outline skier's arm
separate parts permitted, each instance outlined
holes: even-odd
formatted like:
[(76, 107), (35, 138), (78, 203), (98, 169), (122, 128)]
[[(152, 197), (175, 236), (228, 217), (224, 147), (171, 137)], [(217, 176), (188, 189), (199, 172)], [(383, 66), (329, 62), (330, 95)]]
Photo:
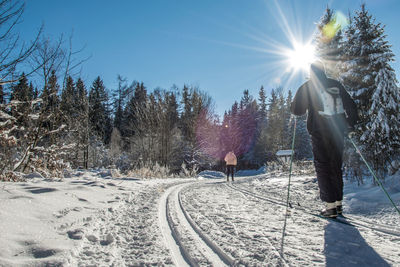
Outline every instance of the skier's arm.
[(292, 114), (299, 116), (304, 115), (309, 105), (308, 91), (307, 88), (308, 87), (307, 83), (305, 83), (298, 89), (296, 93), (292, 103), (291, 104), (291, 110)]
[(356, 104), (347, 91), (342, 87), (342, 95), (343, 103), (347, 118), (347, 121), (350, 127), (354, 129), (354, 125), (358, 123), (359, 118)]

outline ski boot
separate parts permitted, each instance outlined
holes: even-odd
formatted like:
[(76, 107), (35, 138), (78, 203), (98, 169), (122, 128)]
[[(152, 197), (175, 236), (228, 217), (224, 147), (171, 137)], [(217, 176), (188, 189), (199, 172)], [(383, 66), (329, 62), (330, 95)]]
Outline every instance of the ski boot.
[(342, 201), (336, 201), (335, 204), (336, 202), (336, 207), (337, 213), (338, 215), (342, 215), (343, 211)]
[(336, 204), (335, 202), (331, 203), (326, 203), (326, 207), (325, 209), (321, 211), (320, 215), (324, 217), (331, 218), (336, 218), (338, 215), (337, 211)]

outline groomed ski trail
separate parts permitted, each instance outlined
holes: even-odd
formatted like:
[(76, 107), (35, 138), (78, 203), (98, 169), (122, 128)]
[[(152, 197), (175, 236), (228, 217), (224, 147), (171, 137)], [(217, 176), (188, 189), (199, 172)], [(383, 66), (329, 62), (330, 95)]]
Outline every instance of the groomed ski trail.
[[(159, 223), (164, 239), (166, 246), (170, 249), (173, 260), (176, 266), (201, 266), (200, 260), (192, 255), (197, 253), (190, 248), (194, 247), (205, 259), (210, 266), (227, 266), (233, 264), (233, 260), (228, 256), (199, 229), (187, 213), (184, 208), (180, 199), (180, 192), (183, 188), (188, 187), (193, 183), (185, 183), (170, 187), (162, 195), (159, 202)], [(189, 238), (191, 243), (189, 247), (189, 243), (183, 239), (185, 239)]]

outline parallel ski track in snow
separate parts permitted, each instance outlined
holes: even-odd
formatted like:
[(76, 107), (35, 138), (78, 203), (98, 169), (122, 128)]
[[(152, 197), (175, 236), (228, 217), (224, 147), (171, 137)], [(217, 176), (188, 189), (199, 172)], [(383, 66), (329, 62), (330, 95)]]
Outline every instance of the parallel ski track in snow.
[[(159, 203), (159, 223), (167, 246), (170, 250), (175, 264), (178, 266), (199, 266), (198, 261), (191, 255), (189, 246), (183, 242), (180, 229), (185, 228), (189, 233), (198, 250), (205, 256), (212, 266), (231, 266), (234, 264), (234, 260), (225, 253), (209, 238), (203, 233), (183, 207), (180, 196), (180, 191), (184, 188), (189, 186), (194, 183), (185, 183), (173, 186), (167, 189), (162, 196)], [(172, 211), (176, 212), (178, 222), (173, 220)], [(170, 210), (171, 204), (174, 210)]]
[[(281, 254), (278, 248), (274, 246), (270, 239), (266, 236), (264, 236), (266, 240), (262, 240), (264, 241), (254, 239), (252, 242), (259, 243), (261, 244), (259, 245), (265, 245), (266, 241), (270, 246), (270, 247), (275, 254), (279, 259), (279, 264), (275, 266), (290, 266), (288, 262), (286, 260)], [(236, 236), (234, 236), (227, 232), (221, 229), (219, 229), (225, 233), (225, 235), (230, 236), (237, 239), (242, 240), (242, 238), (236, 234)], [(232, 259), (225, 262), (229, 262), (230, 267), (231, 266), (237, 266), (237, 260), (236, 259), (232, 260)], [(211, 220), (206, 216), (202, 215), (202, 221), (207, 220), (213, 222), (213, 220)], [(247, 264), (243, 262), (240, 262), (239, 266), (247, 266)], [(182, 192), (184, 194), (185, 191), (187, 191), (187, 190), (183, 190), (179, 192), (179, 196)], [(227, 243), (224, 241), (219, 241), (227, 244), (232, 245), (232, 243)], [(193, 210), (193, 207), (190, 207), (189, 210)], [(254, 265), (250, 265), (248, 266), (252, 266)], [(247, 222), (250, 223), (251, 225), (251, 222)], [(235, 227), (234, 224), (233, 227)]]
[[(331, 221), (356, 227), (360, 227), (365, 228), (385, 234), (393, 236), (397, 236), (400, 237), (400, 232), (388, 229), (380, 225), (379, 227), (374, 226), (370, 223), (362, 220), (357, 219), (353, 219), (350, 217), (346, 216), (343, 221), (341, 218), (335, 219), (331, 219)], [(226, 186), (232, 189), (240, 192), (246, 195), (265, 201), (278, 205), (286, 207), (286, 203), (279, 199), (268, 197), (261, 196), (255, 193), (231, 184), (226, 184)], [(292, 208), (298, 209), (303, 211), (310, 215), (320, 218), (322, 221), (327, 219), (320, 216), (316, 211), (310, 210), (298, 205), (294, 205)]]

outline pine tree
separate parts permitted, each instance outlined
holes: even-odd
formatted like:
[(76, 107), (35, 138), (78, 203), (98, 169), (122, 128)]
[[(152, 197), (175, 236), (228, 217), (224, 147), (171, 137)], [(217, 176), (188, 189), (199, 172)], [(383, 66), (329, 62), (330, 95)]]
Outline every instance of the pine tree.
[(360, 11), (356, 12), (353, 23), (346, 32), (346, 36), (348, 41), (345, 52), (345, 57), (346, 61), (342, 64), (342, 70), (341, 79), (345, 86), (353, 95), (358, 107), (360, 116), (360, 122), (357, 132), (358, 140), (362, 143), (365, 152), (373, 162), (376, 170), (385, 171), (385, 164), (390, 161), (399, 146), (400, 135), (399, 131), (400, 127), (399, 120), (399, 91), (394, 71), (390, 65), (390, 62), (394, 61), (394, 55), (384, 33), (384, 27), (380, 23), (376, 23), (372, 16), (368, 12), (363, 4)]
[(118, 87), (113, 94), (114, 102), (113, 100), (114, 112), (114, 121), (113, 126), (114, 128), (118, 128), (120, 135), (124, 135), (123, 129), (124, 117), (124, 110), (126, 103), (126, 99), (129, 95), (134, 89), (137, 83), (133, 82), (129, 87), (126, 80), (128, 79), (122, 78), (119, 74), (117, 78), (118, 82)]
[(262, 85), (259, 91), (259, 96), (258, 101), (259, 99), (259, 108), (260, 118), (261, 122), (265, 123), (266, 122), (267, 112), (267, 106), (266, 99), (267, 99), (265, 91), (263, 86)]
[(98, 137), (106, 144), (107, 144), (110, 139), (112, 129), (111, 124), (111, 120), (109, 115), (108, 102), (108, 96), (107, 92), (103, 82), (100, 77), (97, 77), (93, 83), (90, 89), (89, 96), (89, 122), (90, 128), (93, 134)]
[(341, 44), (342, 36), (341, 24), (337, 20), (337, 15), (332, 12), (334, 11), (327, 6), (325, 13), (319, 21), (318, 26), (319, 31), (315, 38), (316, 46), (316, 56), (324, 63), (326, 70), (326, 74), (331, 77), (336, 78), (339, 76), (338, 70), (337, 66), (339, 65), (342, 52)]
[(60, 108), (60, 109), (63, 113), (63, 115), (67, 124), (75, 123), (75, 122), (77, 118), (77, 112), (78, 112), (77, 108), (78, 96), (76, 88), (73, 80), (71, 76), (68, 76), (66, 80), (65, 89), (64, 87), (61, 95)]
[(183, 109), (182, 113), (180, 117), (181, 125), (180, 127), (184, 136), (185, 140), (190, 140), (192, 135), (190, 127), (192, 119), (191, 120), (192, 114), (192, 108), (190, 99), (191, 97), (188, 86), (184, 85), (182, 91), (182, 96), (181, 105), (183, 105)]
[[(306, 122), (307, 118), (307, 114), (296, 118), (297, 122), (296, 132), (295, 145), (295, 158), (299, 160), (309, 159), (313, 158), (312, 157), (311, 138), (307, 130), (307, 124)], [(291, 128), (291, 132), (293, 132), (293, 128)]]
[(29, 85), (25, 74), (22, 74), (17, 84), (11, 87), (11, 92), (10, 101), (16, 103), (16, 105), (11, 106), (11, 115), (16, 118), (19, 125), (26, 125), (29, 119), (27, 117), (31, 110), (30, 102), (33, 98), (33, 92)]
[[(76, 112), (77, 116), (76, 123), (76, 139), (77, 153), (76, 160), (77, 160), (76, 164), (83, 167), (88, 168), (88, 158), (89, 136), (89, 106), (87, 92), (83, 81), (80, 77), (76, 83), (76, 91), (77, 95)], [(82, 153), (82, 157), (80, 156)]]
[(292, 124), (291, 115), (291, 110), (292, 94), (291, 90), (289, 90), (283, 107), (284, 110), (283, 127), (284, 128), (282, 136), (283, 136), (283, 147), (288, 148), (290, 148), (293, 135), (291, 124)]
[(243, 91), (243, 95), (240, 102), (240, 106), (241, 110), (242, 110), (248, 107), (249, 105), (253, 100), (252, 96), (249, 93), (249, 89), (248, 91), (247, 89)]
[(271, 90), (271, 95), (269, 100), (268, 119), (267, 141), (268, 147), (268, 151), (270, 151), (273, 155), (279, 149), (280, 139), (279, 141), (280, 130), (279, 115), (280, 117), (279, 110), (279, 97), (277, 94), (275, 89)]

